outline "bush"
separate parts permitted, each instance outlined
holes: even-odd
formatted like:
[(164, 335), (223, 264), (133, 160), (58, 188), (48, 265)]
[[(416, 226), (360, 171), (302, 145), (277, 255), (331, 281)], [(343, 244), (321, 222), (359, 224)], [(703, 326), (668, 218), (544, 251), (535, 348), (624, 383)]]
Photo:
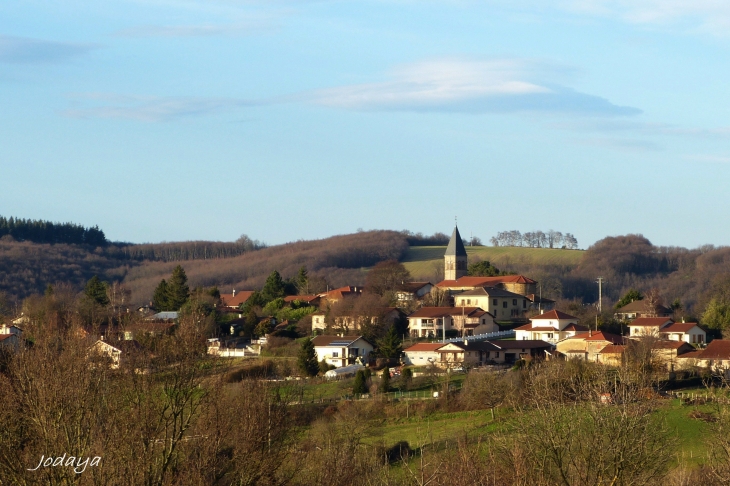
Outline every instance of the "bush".
[(265, 360), (267, 361), (260, 362), (229, 373), (226, 375), (225, 380), (228, 383), (234, 383), (239, 382), (245, 379), (252, 379), (270, 377), (274, 375), (275, 365), (272, 360)]

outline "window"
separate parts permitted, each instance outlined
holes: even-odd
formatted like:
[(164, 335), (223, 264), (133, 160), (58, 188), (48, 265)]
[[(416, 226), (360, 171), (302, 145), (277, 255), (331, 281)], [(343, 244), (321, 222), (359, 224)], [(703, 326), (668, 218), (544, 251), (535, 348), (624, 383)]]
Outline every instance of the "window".
[(516, 306), (517, 304), (517, 299), (513, 299), (513, 304), (511, 305)]
[(507, 308), (508, 306), (508, 305), (507, 301), (503, 301), (503, 308)]
[(500, 353), (499, 352), (495, 352), (495, 358), (499, 358), (500, 356), (499, 357)]
[(527, 300), (523, 300), (523, 308), (524, 310), (527, 306)]
[(333, 358), (337, 358), (339, 356), (339, 352), (333, 352), (332, 355)]
[(467, 299), (467, 305), (470, 305), (471, 303), (471, 299)]
[(498, 306), (498, 301), (497, 299), (493, 299), (493, 304), (494, 306)]
[(482, 319), (482, 324), (486, 324), (486, 319)]

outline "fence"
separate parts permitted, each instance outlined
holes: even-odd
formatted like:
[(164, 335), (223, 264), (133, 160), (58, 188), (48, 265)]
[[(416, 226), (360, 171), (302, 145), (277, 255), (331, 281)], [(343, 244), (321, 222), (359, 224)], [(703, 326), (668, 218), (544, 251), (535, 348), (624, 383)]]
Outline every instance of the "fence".
[(457, 338), (446, 339), (445, 342), (453, 342), (474, 341), (481, 341), (491, 339), (500, 338), (515, 337), (515, 330), (507, 330), (505, 331), (498, 331), (476, 335)]

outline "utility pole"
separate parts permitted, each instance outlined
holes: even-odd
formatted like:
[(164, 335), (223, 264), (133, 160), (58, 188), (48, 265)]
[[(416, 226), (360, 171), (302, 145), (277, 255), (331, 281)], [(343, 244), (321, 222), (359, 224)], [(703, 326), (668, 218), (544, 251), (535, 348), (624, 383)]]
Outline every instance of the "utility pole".
[(603, 277), (599, 277), (598, 276), (597, 281), (599, 288), (599, 294), (598, 307), (599, 315), (602, 311), (602, 287)]

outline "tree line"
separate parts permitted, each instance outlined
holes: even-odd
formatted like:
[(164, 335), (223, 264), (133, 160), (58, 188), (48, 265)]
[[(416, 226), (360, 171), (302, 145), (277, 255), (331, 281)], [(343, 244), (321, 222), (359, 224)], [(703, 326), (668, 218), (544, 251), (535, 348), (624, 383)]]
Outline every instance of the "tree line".
[(489, 240), (493, 246), (529, 247), (530, 248), (553, 248), (574, 249), (578, 249), (578, 240), (570, 233), (564, 233), (552, 230), (545, 232), (539, 230), (535, 231), (522, 233), (516, 230), (506, 231), (500, 232)]
[(57, 223), (41, 220), (35, 220), (0, 216), (0, 238), (8, 236), (17, 241), (25, 241), (54, 244), (61, 243), (106, 247), (108, 242), (103, 231), (96, 226), (88, 228), (74, 223)]

